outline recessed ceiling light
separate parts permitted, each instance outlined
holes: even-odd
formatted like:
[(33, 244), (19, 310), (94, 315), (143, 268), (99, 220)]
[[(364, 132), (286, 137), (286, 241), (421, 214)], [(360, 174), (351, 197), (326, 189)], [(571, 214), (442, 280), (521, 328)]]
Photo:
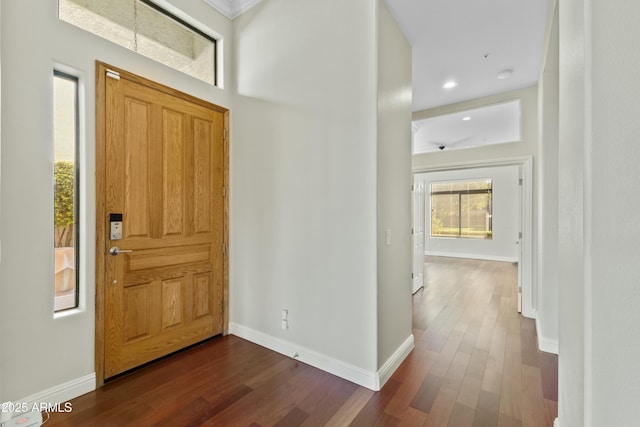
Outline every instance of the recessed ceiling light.
[(444, 83), (443, 88), (446, 89), (451, 89), (457, 86), (457, 82), (451, 80)]
[(504, 70), (499, 73), (498, 72), (497, 78), (501, 80), (507, 79), (511, 77), (513, 73), (513, 70), (509, 69), (505, 70)]
[(462, 118), (463, 121), (467, 121), (471, 120), (471, 117), (467, 116), (466, 116)]

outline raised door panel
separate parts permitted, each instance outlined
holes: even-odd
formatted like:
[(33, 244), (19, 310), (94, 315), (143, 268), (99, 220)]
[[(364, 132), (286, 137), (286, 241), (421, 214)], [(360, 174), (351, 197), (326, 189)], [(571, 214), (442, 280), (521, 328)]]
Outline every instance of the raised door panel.
[(193, 287), (193, 314), (194, 320), (213, 315), (213, 303), (215, 300), (212, 295), (213, 289), (212, 273), (210, 272), (199, 274), (194, 276)]
[[(201, 233), (210, 233), (212, 230), (212, 203), (214, 196), (213, 192), (215, 187), (213, 166), (211, 161), (213, 154), (214, 147), (210, 143), (213, 130), (213, 123), (199, 118), (194, 118), (194, 165), (193, 169), (194, 175), (194, 231), (196, 234)], [(222, 191), (221, 186), (218, 191)]]
[(132, 251), (106, 259), (105, 272), (107, 284), (105, 295), (105, 378), (112, 376), (212, 336), (223, 332), (223, 301), (224, 259), (223, 255), (224, 213), (223, 187), (224, 179), (224, 114), (218, 111), (142, 84), (123, 79), (108, 82), (106, 93), (106, 116), (110, 123), (106, 136), (106, 213), (123, 213), (123, 240), (107, 241), (107, 249), (113, 246)]
[(125, 287), (123, 293), (123, 342), (128, 343), (149, 337), (152, 333), (151, 314), (153, 287), (152, 283), (146, 283), (133, 286)]
[(187, 143), (185, 139), (185, 118), (183, 113), (162, 108), (162, 142), (163, 164), (163, 236), (185, 236), (185, 210), (190, 207), (185, 204), (186, 194), (189, 190), (186, 186), (185, 173), (185, 147)]
[(171, 328), (175, 328), (183, 326), (185, 322), (185, 301), (188, 278), (184, 276), (177, 278), (162, 281), (162, 332), (166, 331)]

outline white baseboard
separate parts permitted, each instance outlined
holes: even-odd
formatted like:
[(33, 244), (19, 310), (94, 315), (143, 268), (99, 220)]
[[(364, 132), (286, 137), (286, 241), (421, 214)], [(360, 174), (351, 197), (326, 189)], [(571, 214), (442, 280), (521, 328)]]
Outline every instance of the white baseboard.
[[(49, 407), (53, 407), (57, 404), (63, 404), (74, 398), (95, 390), (96, 388), (96, 376), (95, 372), (84, 376), (58, 385), (15, 401), (7, 407), (28, 408), (30, 411), (35, 405), (39, 406), (45, 404)], [(18, 414), (18, 412), (14, 413), (4, 412), (0, 414), (0, 421), (5, 421)]]
[(377, 390), (381, 389), (400, 365), (411, 352), (414, 348), (414, 337), (412, 333), (398, 348), (378, 371), (377, 375), (379, 384)]
[(512, 262), (514, 263), (518, 261), (518, 259), (513, 257), (508, 257), (488, 255), (477, 254), (463, 253), (453, 252), (431, 251), (426, 251), (425, 254), (427, 256), (435, 256), (457, 258), (474, 259), (492, 261)]
[(377, 392), (380, 388), (380, 381), (377, 372), (369, 371), (296, 344), (264, 333), (230, 321), (229, 326), (229, 333), (289, 357), (293, 357), (302, 362)]
[(547, 338), (542, 336), (541, 328), (538, 322), (538, 317), (536, 312), (535, 318), (538, 346), (541, 351), (558, 355), (558, 341), (556, 340)]

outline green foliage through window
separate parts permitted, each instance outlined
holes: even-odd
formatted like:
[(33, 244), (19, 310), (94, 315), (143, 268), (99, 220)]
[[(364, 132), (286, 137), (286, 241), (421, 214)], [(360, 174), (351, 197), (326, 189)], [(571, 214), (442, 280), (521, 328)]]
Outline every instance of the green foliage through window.
[(79, 277), (78, 261), (79, 257), (78, 244), (78, 168), (76, 156), (78, 148), (78, 104), (78, 79), (74, 76), (55, 70), (53, 74), (54, 160), (53, 168), (54, 234), (54, 283), (55, 293), (54, 310), (59, 311), (78, 307), (78, 283)]
[(55, 162), (54, 169), (55, 185), (54, 214), (56, 233), (56, 238), (55, 247), (72, 247), (74, 238), (73, 227), (75, 220), (75, 209), (74, 204), (75, 194), (75, 167), (72, 162), (64, 161)]

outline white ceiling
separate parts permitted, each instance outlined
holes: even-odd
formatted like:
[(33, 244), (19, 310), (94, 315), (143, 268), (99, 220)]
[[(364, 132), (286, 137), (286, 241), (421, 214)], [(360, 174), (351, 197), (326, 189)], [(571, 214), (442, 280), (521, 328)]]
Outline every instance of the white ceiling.
[(203, 0), (207, 3), (213, 7), (227, 17), (233, 19), (243, 13), (251, 7), (256, 4), (262, 0)]
[[(423, 110), (531, 86), (537, 83), (542, 58), (544, 37), (547, 14), (547, 0), (385, 0), (413, 48), (413, 111)], [(262, 0), (203, 0), (232, 19)], [(508, 123), (490, 114), (484, 114), (486, 122), (482, 128), (506, 123), (507, 128), (513, 128), (514, 123)], [(450, 140), (461, 131), (457, 122), (453, 119)], [(443, 89), (443, 84), (450, 80), (457, 81), (457, 86), (452, 89)], [(510, 78), (498, 79), (498, 74), (506, 69), (512, 72)], [(471, 140), (478, 141), (485, 139), (482, 134), (475, 134)], [(480, 126), (478, 117), (474, 123)], [(459, 148), (467, 144), (458, 143)]]
[[(386, 0), (413, 48), (413, 110), (417, 111), (534, 85), (537, 81), (541, 61), (546, 19), (547, 0)], [(451, 79), (458, 81), (458, 86), (449, 90), (442, 89), (442, 84)], [(512, 77), (500, 81), (496, 75), (504, 70), (513, 70)]]
[(520, 116), (520, 101), (512, 101), (486, 107), (443, 115), (413, 122), (414, 135), (413, 144), (413, 154), (437, 151), (446, 151), (511, 142), (520, 141), (521, 135)]

